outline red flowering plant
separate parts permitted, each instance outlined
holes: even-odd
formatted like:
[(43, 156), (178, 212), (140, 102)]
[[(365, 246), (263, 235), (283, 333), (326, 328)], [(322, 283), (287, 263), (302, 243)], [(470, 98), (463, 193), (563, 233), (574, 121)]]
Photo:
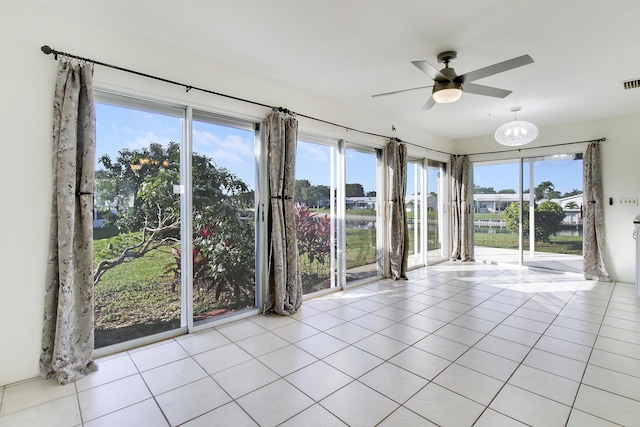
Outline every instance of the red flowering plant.
[(307, 205), (298, 203), (295, 206), (297, 240), (299, 253), (301, 257), (301, 266), (304, 280), (304, 275), (309, 276), (314, 274), (320, 277), (325, 277), (329, 275), (327, 263), (330, 253), (331, 220), (328, 215), (318, 215), (313, 213)]

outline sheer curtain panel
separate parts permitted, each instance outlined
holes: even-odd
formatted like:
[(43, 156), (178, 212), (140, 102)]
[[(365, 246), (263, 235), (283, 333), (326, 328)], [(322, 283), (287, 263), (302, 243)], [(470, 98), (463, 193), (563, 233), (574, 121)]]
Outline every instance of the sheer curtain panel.
[(387, 146), (388, 197), (389, 211), (389, 241), (390, 267), (389, 278), (396, 280), (401, 279), (408, 279), (406, 275), (408, 260), (409, 239), (405, 200), (407, 179), (407, 154), (406, 145), (392, 139)]
[(92, 360), (94, 345), (93, 247), (93, 193), (95, 162), (95, 112), (92, 82), (92, 66), (87, 64), (74, 64), (63, 59), (59, 64), (54, 97), (53, 120), (53, 190), (49, 250), (46, 280), (44, 323), (40, 366), (42, 378), (56, 378), (61, 385), (72, 382), (96, 370), (97, 366)]
[(603, 220), (601, 176), (599, 158), (599, 143), (592, 142), (588, 146), (585, 153), (583, 163), (583, 186), (584, 190), (583, 197), (584, 214), (583, 221), (583, 269), (585, 279), (594, 280), (611, 281), (604, 262), (604, 229)]
[(470, 205), (469, 200), (470, 172), (468, 156), (451, 156), (452, 182), (452, 198), (451, 209), (452, 243), (451, 260), (471, 261), (471, 242)]
[(265, 121), (263, 135), (267, 146), (270, 205), (268, 217), (269, 266), (268, 288), (265, 296), (266, 300), (263, 309), (264, 313), (274, 312), (283, 315), (290, 315), (295, 313), (301, 305), (303, 292), (300, 271), (300, 265), (297, 245), (294, 198), (295, 186), (295, 167), (298, 121), (290, 115), (274, 110)]

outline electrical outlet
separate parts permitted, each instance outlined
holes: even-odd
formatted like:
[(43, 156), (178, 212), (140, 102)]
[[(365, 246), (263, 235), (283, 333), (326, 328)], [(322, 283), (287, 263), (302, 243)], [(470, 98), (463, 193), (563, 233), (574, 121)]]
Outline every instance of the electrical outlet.
[(630, 206), (637, 206), (638, 204), (638, 199), (636, 198), (620, 198), (619, 201), (620, 204)]
[(611, 260), (615, 260), (616, 258), (616, 252), (611, 252), (610, 251), (609, 256)]

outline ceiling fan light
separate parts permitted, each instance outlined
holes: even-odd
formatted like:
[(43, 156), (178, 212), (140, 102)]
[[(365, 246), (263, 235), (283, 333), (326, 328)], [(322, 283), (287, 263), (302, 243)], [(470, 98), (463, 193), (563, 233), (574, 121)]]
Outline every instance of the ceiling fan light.
[(497, 142), (506, 146), (518, 146), (527, 144), (535, 140), (538, 135), (538, 128), (532, 123), (524, 121), (515, 120), (504, 124), (497, 129), (494, 136)]
[(462, 94), (462, 90), (458, 88), (446, 88), (436, 91), (434, 91), (432, 95), (434, 100), (438, 103), (451, 103), (456, 101), (460, 98)]

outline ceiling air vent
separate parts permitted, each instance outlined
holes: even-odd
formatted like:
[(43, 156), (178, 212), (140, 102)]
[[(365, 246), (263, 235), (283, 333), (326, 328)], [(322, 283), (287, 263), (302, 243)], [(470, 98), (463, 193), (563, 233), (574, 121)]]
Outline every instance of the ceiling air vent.
[(624, 88), (625, 89), (633, 89), (640, 88), (640, 79), (635, 79), (637, 80), (633, 80), (625, 81), (623, 82)]

